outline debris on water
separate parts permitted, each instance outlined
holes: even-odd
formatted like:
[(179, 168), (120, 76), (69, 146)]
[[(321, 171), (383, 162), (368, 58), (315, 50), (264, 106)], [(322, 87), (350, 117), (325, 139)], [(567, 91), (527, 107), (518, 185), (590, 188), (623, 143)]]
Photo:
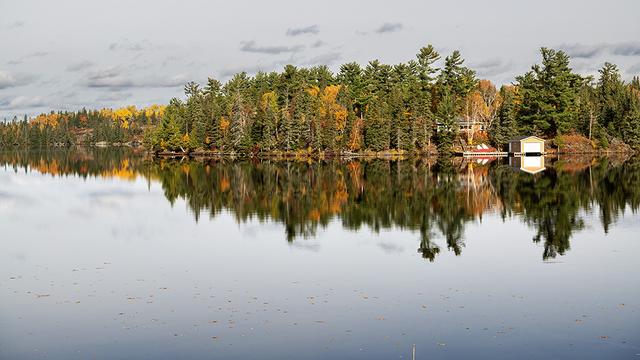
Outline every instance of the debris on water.
[(608, 340), (609, 338), (609, 336), (603, 335), (604, 336), (600, 336), (600, 339), (604, 340)]

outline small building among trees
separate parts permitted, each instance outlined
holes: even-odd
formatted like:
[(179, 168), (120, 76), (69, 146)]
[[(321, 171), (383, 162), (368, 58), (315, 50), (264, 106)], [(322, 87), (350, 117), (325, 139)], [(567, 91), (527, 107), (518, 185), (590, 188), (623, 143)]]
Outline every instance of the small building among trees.
[(510, 139), (508, 143), (508, 150), (509, 154), (518, 155), (537, 154), (535, 155), (545, 154), (545, 148), (544, 146), (545, 140), (535, 136), (521, 136), (514, 138)]

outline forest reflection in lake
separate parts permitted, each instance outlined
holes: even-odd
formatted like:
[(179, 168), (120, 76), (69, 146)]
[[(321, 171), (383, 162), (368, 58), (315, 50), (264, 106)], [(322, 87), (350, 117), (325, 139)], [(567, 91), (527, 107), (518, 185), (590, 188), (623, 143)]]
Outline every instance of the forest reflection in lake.
[(368, 359), (408, 358), (415, 343), (418, 359), (492, 358), (631, 358), (640, 352), (640, 283), (638, 279), (640, 180), (640, 159), (623, 157), (530, 159), (526, 163), (510, 160), (421, 158), (398, 160), (364, 159), (313, 161), (308, 160), (152, 159), (129, 150), (83, 149), (68, 151), (2, 153), (0, 157), (0, 245), (0, 358), (17, 359), (239, 358)]
[[(326, 226), (334, 218), (338, 218), (345, 229), (358, 230), (366, 225), (375, 231), (395, 227), (419, 232), (419, 252), (432, 262), (444, 246), (459, 256), (464, 246), (466, 224), (481, 219), (484, 213), (498, 213), (502, 219), (517, 217), (536, 231), (532, 241), (544, 243), (543, 259), (555, 258), (569, 250), (572, 235), (585, 227), (583, 214), (595, 211), (599, 213), (600, 225), (605, 234), (625, 210), (635, 214), (640, 204), (640, 158), (616, 157), (603, 158), (569, 157), (565, 160), (549, 159), (547, 168), (543, 157), (496, 159), (427, 158), (396, 160), (362, 159), (318, 161), (306, 160), (275, 161), (214, 159), (204, 160), (167, 159), (153, 160), (127, 150), (98, 150), (89, 151), (17, 152), (1, 154), (0, 164), (18, 171), (35, 171), (56, 176), (70, 175), (82, 177), (114, 177), (131, 180), (140, 177), (160, 183), (167, 200), (172, 204), (178, 199), (183, 199), (198, 222), (204, 213), (213, 218), (222, 211), (231, 211), (240, 224), (254, 217), (260, 220), (273, 220), (284, 224), (287, 241), (313, 236), (318, 227)], [(444, 244), (436, 244), (438, 238), (444, 239)]]

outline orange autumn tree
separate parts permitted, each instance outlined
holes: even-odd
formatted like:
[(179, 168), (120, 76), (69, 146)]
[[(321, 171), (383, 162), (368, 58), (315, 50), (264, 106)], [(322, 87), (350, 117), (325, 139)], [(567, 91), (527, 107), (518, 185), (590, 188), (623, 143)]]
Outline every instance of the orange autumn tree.
[(464, 110), (463, 116), (467, 127), (464, 131), (468, 144), (473, 144), (475, 135), (480, 131), (487, 131), (491, 126), (496, 117), (499, 109), (502, 103), (502, 98), (496, 88), (490, 80), (480, 80), (475, 88), (469, 94), (465, 99)]
[(327, 148), (332, 149), (342, 142), (346, 126), (347, 114), (347, 109), (336, 101), (341, 88), (341, 85), (328, 85), (320, 92), (320, 119), (322, 131), (323, 143)]

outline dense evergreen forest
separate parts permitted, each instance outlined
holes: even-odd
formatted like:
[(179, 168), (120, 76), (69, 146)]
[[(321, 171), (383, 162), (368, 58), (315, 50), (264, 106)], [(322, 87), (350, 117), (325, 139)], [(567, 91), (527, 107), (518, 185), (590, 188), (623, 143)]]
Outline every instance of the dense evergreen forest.
[(562, 51), (541, 48), (541, 64), (533, 65), (530, 71), (516, 78), (513, 84), (497, 87), (489, 81), (478, 79), (474, 70), (466, 67), (460, 53), (455, 51), (441, 61), (441, 55), (430, 45), (421, 49), (414, 60), (395, 65), (383, 64), (376, 60), (363, 67), (356, 63), (343, 64), (336, 75), (326, 66), (303, 68), (287, 65), (282, 72), (259, 73), (252, 77), (242, 71), (224, 84), (211, 77), (204, 87), (192, 82), (185, 85), (186, 100), (173, 99), (165, 106), (155, 105), (145, 109), (126, 108), (44, 114), (31, 119), (0, 124), (0, 147), (65, 146), (73, 144), (144, 144), (147, 149), (157, 152), (214, 152), (243, 155), (288, 153), (311, 154), (338, 154), (380, 152), (416, 153), (450, 152), (463, 145), (489, 142), (501, 149), (509, 138), (519, 135), (537, 135), (550, 140), (552, 145), (561, 146), (569, 138), (581, 138), (594, 149), (608, 149), (612, 144), (624, 142), (634, 149), (640, 149), (640, 78), (636, 76), (631, 82), (624, 82), (616, 65), (605, 63), (597, 78), (585, 77), (572, 71), (568, 55)]
[(523, 240), (543, 244), (543, 259), (553, 258), (570, 250), (570, 240), (576, 232), (585, 229), (589, 212), (599, 216), (602, 231), (607, 233), (621, 215), (640, 210), (640, 158), (626, 156), (595, 159), (575, 157), (547, 163), (547, 171), (532, 176), (502, 161), (480, 164), (459, 158), (441, 157), (418, 157), (402, 161), (375, 159), (343, 159), (291, 161), (252, 160), (228, 161), (226, 157), (201, 161), (180, 161), (176, 159), (152, 159), (120, 149), (88, 149), (84, 152), (71, 150), (17, 151), (0, 153), (0, 166), (12, 167), (16, 172), (35, 171), (53, 176), (114, 177), (126, 180), (144, 178), (161, 186), (168, 201), (172, 204), (182, 200), (198, 222), (230, 211), (239, 224), (252, 220), (274, 221), (284, 226), (283, 240), (297, 241), (338, 219), (346, 229), (356, 230), (366, 227), (376, 232), (381, 229), (396, 228), (414, 231), (418, 240), (416, 246), (421, 255), (432, 261), (442, 249), (448, 249), (456, 254), (463, 253), (465, 241), (473, 241), (473, 234), (467, 234), (466, 227), (492, 213), (497, 214), (504, 219), (518, 218), (534, 230), (532, 238)]

